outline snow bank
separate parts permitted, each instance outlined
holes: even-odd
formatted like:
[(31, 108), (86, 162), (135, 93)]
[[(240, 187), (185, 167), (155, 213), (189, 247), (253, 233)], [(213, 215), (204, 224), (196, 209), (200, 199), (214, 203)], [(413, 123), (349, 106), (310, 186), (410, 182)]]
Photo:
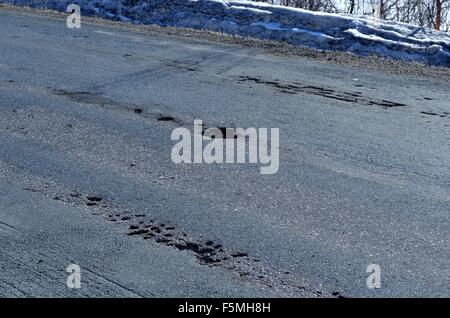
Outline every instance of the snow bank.
[(392, 58), (450, 67), (450, 34), (403, 23), (377, 20), (369, 17), (331, 14), (317, 12), (241, 0), (79, 0), (0, 0), (0, 2), (64, 11), (69, 3), (80, 4), (84, 15), (94, 15), (139, 23), (213, 30), (243, 36), (249, 36), (265, 39), (284, 41), (291, 44), (309, 47), (321, 50), (335, 50), (346, 51), (361, 55), (373, 54)]

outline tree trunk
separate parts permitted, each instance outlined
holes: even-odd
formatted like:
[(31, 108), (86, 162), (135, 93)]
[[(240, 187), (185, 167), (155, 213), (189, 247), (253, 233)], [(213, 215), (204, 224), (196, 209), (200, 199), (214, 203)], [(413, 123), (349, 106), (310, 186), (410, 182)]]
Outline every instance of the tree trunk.
[(355, 3), (356, 0), (350, 0), (350, 6), (349, 13), (352, 14), (354, 13)]
[(436, 17), (435, 28), (436, 30), (440, 30), (441, 26), (442, 7), (442, 3), (441, 0), (436, 0)]

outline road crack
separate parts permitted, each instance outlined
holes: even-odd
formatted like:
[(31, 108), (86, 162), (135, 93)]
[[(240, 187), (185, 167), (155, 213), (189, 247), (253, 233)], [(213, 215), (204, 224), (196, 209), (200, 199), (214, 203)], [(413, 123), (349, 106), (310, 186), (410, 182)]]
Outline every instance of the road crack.
[(383, 108), (406, 107), (406, 104), (380, 99), (374, 99), (363, 95), (362, 92), (347, 92), (339, 91), (329, 88), (307, 84), (304, 84), (296, 82), (285, 83), (275, 80), (266, 80), (260, 77), (248, 76), (239, 76), (238, 82), (242, 83), (249, 82), (263, 85), (275, 88), (278, 91), (285, 94), (306, 94), (319, 96), (327, 98), (352, 103), (371, 106), (378, 106)]

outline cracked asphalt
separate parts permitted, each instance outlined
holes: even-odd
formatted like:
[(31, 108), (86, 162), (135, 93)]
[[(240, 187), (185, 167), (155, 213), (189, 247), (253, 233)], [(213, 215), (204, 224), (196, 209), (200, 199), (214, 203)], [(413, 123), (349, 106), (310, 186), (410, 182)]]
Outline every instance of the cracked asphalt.
[[(138, 32), (98, 21), (85, 22), (78, 31), (65, 28), (64, 14), (52, 16), (0, 7), (0, 242), (0, 295), (8, 297), (244, 297), (449, 297), (450, 169), (450, 86), (447, 79), (433, 80), (317, 61), (302, 57), (274, 55), (262, 49), (154, 32)], [(275, 127), (280, 129), (280, 169), (276, 175), (261, 175), (255, 164), (174, 164), (170, 158), (172, 129), (182, 126), (192, 129), (194, 119), (201, 119), (209, 127)], [(75, 290), (66, 288), (66, 267), (74, 262), (81, 267), (82, 287)], [(369, 289), (366, 285), (368, 264), (378, 264), (381, 269), (381, 289)]]

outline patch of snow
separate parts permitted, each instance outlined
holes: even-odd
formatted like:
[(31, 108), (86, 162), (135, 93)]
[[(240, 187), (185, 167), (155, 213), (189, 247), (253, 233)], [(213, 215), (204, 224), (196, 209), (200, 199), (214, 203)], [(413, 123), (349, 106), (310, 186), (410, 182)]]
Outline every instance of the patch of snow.
[(232, 9), (241, 10), (245, 10), (258, 14), (271, 14), (271, 12), (266, 10), (257, 9), (255, 8), (250, 8), (241, 6), (237, 6), (233, 5), (228, 8)]
[(292, 31), (302, 33), (306, 33), (319, 38), (322, 37), (331, 40), (337, 40), (337, 39), (333, 37), (323, 33), (319, 32), (311, 31), (306, 29), (298, 28), (293, 28)]

